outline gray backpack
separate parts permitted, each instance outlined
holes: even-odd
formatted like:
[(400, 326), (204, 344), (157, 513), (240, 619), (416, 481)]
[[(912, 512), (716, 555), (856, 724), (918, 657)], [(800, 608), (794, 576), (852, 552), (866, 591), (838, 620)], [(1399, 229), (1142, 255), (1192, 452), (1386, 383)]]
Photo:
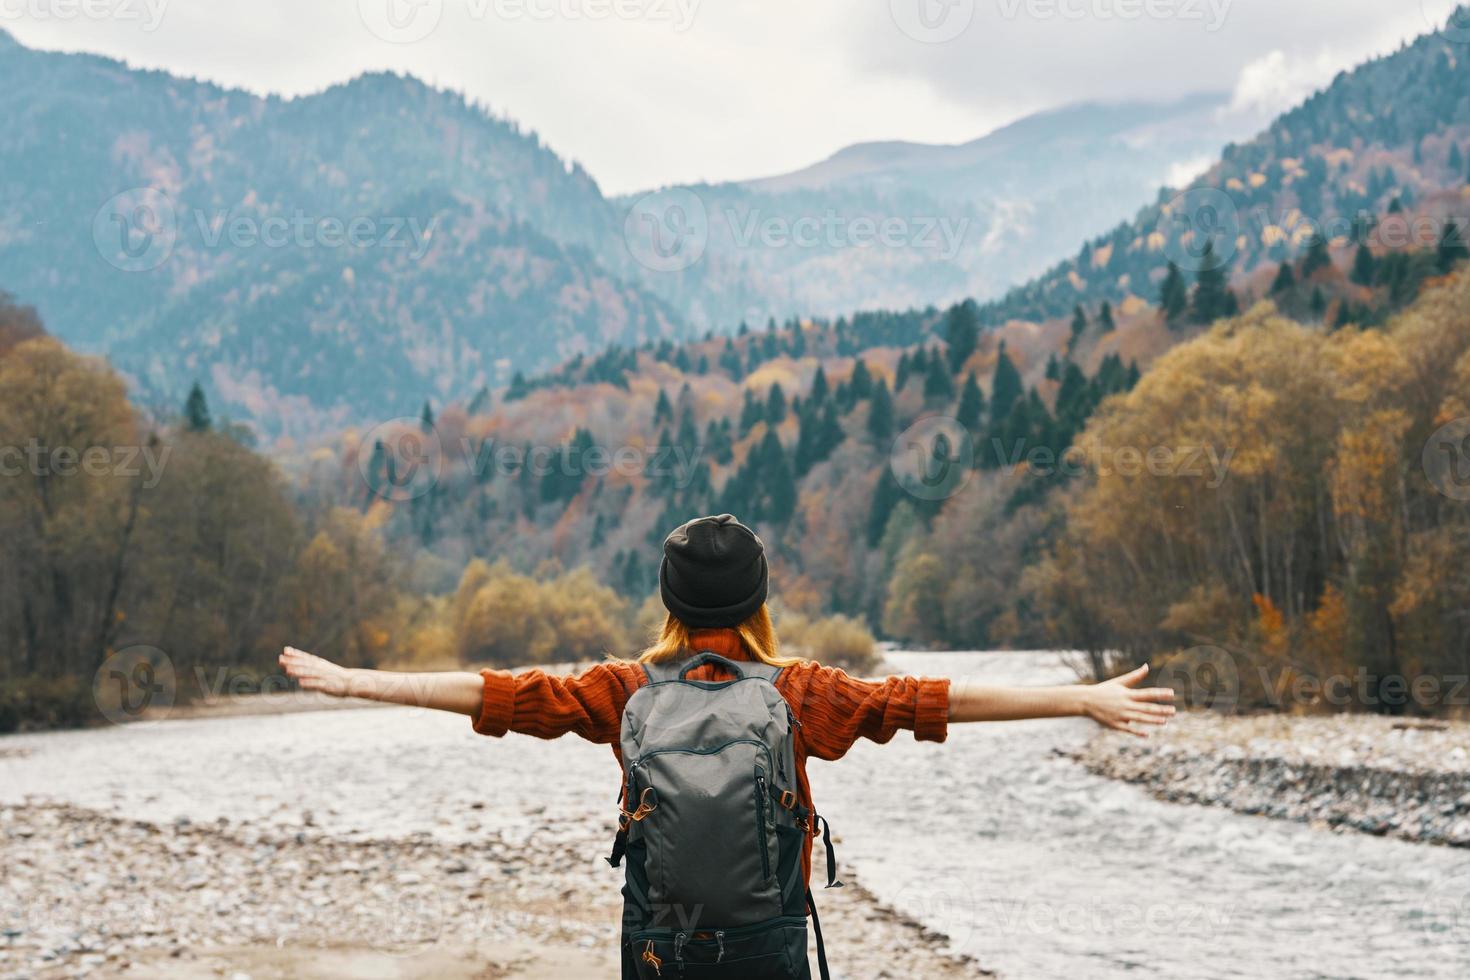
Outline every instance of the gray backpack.
[[(781, 668), (760, 663), (736, 662), (706, 651), (681, 662), (644, 665), (649, 681), (630, 696), (621, 723), (621, 749), (626, 775), (620, 810), (620, 827), (609, 862), (615, 867), (626, 856), (622, 956), (624, 980), (679, 977), (808, 978), (806, 912), (811, 897), (802, 880), (801, 857), (805, 835), (814, 832), (813, 816), (798, 800), (793, 743), (794, 715), (774, 684)], [(707, 663), (718, 663), (737, 679), (719, 682), (686, 680), (692, 669)], [(829, 976), (818, 922), (812, 906), (821, 977)], [(837, 884), (828, 830), (829, 887)]]

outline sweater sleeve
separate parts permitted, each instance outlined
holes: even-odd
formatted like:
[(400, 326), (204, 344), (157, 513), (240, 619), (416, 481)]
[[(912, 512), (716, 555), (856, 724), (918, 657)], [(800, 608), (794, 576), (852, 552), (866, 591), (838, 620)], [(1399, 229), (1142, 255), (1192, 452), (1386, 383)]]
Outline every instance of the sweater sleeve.
[(881, 743), (889, 741), (900, 729), (913, 730), (916, 740), (943, 742), (947, 735), (950, 680), (942, 678), (891, 677), (872, 681), (855, 678), (836, 668), (806, 662), (783, 671), (783, 691), (792, 705), (808, 754), (826, 760), (840, 759), (860, 737)]
[(536, 668), (516, 674), (501, 670), (482, 670), (484, 680), (481, 709), (473, 720), (474, 730), (481, 734), (499, 737), (511, 731), (549, 739), (573, 732), (594, 743), (616, 743), (619, 737), (621, 714), (631, 693), (640, 683), (641, 669), (635, 665), (620, 663), (605, 663), (595, 665), (574, 676), (550, 675)]

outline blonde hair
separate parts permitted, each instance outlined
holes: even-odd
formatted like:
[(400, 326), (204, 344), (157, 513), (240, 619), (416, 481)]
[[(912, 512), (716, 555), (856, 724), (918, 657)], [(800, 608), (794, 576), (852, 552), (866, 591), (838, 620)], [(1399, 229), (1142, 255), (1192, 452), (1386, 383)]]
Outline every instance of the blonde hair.
[[(754, 659), (772, 666), (788, 666), (801, 662), (799, 657), (784, 657), (779, 654), (779, 644), (771, 617), (766, 605), (762, 604), (756, 612), (734, 627), (746, 649)], [(656, 663), (685, 656), (692, 651), (691, 637), (694, 630), (672, 614), (668, 614), (654, 642), (637, 657), (638, 663)]]

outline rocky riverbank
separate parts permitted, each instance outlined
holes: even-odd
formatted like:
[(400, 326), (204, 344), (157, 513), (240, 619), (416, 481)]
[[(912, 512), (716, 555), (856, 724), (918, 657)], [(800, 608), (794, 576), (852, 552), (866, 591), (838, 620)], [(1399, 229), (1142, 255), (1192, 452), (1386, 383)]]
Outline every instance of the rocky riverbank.
[[(292, 832), (224, 819), (203, 826), (185, 821), (159, 825), (62, 805), (0, 806), (0, 978), (149, 976), (170, 978), (365, 977), (561, 978), (616, 975), (618, 899), (599, 856), (607, 843), (597, 828), (549, 820), (523, 841), (489, 834), (471, 844), (442, 842), (428, 837), (349, 842), (306, 828)], [(857, 977), (972, 977), (988, 975), (972, 963), (942, 954), (943, 939), (885, 909), (843, 869), (849, 887), (822, 892), (821, 910), (833, 959), (845, 975)]]
[(1470, 724), (1356, 715), (1305, 717), (1271, 715), (1231, 716), (1209, 713), (1182, 713), (1164, 731), (1146, 740), (1114, 732), (1100, 734), (1077, 757), (1091, 771), (1146, 787), (1154, 796), (1169, 801), (1225, 807), (1239, 812), (1305, 822), (1328, 829), (1395, 837), (1414, 841), (1470, 847)]

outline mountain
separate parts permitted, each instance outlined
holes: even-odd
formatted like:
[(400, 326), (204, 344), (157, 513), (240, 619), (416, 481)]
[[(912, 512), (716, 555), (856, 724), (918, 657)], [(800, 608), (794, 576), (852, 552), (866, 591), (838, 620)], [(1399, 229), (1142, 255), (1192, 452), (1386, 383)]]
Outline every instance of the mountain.
[(416, 410), (426, 394), (457, 395), (607, 344), (679, 335), (687, 328), (677, 312), (616, 268), (633, 265), (621, 243), (621, 218), (585, 171), (560, 159), (533, 136), (456, 95), (392, 74), (368, 74), (307, 98), (263, 98), (98, 57), (27, 50), (5, 35), (0, 40), (0, 83), (9, 132), (0, 149), (0, 183), (9, 206), (0, 220), (0, 263), (8, 290), (37, 307), (50, 329), (81, 349), (107, 352), (139, 386), (138, 397), (174, 402), (198, 377), (228, 413), (249, 418), (275, 431)]
[[(708, 228), (699, 277), (672, 276), (678, 291), (664, 290), (699, 322), (762, 321), (794, 315), (834, 316), (857, 309), (919, 307), (973, 297), (989, 298), (1040, 272), (1083, 239), (1127, 216), (1130, 202), (1149, 199), (1161, 184), (1202, 171), (1228, 141), (1256, 132), (1267, 120), (1231, 109), (1229, 97), (1208, 92), (1161, 103), (1081, 104), (1033, 115), (973, 141), (952, 146), (888, 142), (852, 145), (809, 167), (788, 174), (735, 183), (691, 185), (661, 191), (671, 208), (684, 196), (702, 210)], [(879, 232), (887, 222), (895, 231), (887, 240)]]
[[(1140, 594), (1104, 609), (1065, 607), (1059, 636), (1035, 600), (1082, 600), (1129, 562), (1126, 534), (1110, 567), (1092, 568), (1085, 553), (1054, 550), (1067, 534), (1100, 534), (1130, 511), (1115, 501), (1085, 526), (1068, 527), (1067, 512), (1109, 473), (1158, 477), (1155, 502), (1185, 525), (1208, 511), (1214, 524), (1190, 529), (1212, 561), (1249, 582), (1259, 566), (1220, 531), (1241, 519), (1266, 522), (1244, 538), (1274, 548), (1274, 524), (1302, 500), (1328, 500), (1327, 491), (1278, 496), (1277, 471), (1333, 475), (1333, 492), (1377, 494), (1379, 476), (1424, 481), (1423, 447), (1433, 429), (1462, 416), (1470, 250), (1445, 218), (1470, 199), (1470, 67), (1441, 36), (1429, 36), (1344, 75), (1245, 143), (1228, 146), (1190, 191), (1217, 208), (1152, 205), (1051, 272), (999, 302), (790, 320), (725, 336), (612, 349), (517, 383), (494, 400), (452, 405), (439, 413), (436, 479), (393, 494), (395, 445), (420, 446), (421, 426), (340, 441), (336, 466), (310, 471), (349, 504), (380, 511), (389, 537), (422, 558), (446, 589), (469, 558), (495, 556), (525, 569), (585, 564), (631, 599), (648, 595), (656, 583), (655, 548), (661, 535), (693, 513), (732, 512), (759, 527), (789, 609), (858, 615), (901, 641), (985, 649), (1000, 643), (1082, 646), (1113, 622), (1117, 644), (1173, 642), (1162, 622), (1184, 623), (1166, 603), (1139, 620), (1111, 620), (1112, 611), (1154, 602)], [(1318, 522), (1302, 520), (1301, 550), (1275, 554), (1269, 599), (1298, 618), (1316, 607), (1329, 572), (1303, 586), (1298, 559), (1327, 555)], [(865, 151), (778, 194), (811, 194), (871, 175), (911, 152), (889, 146)], [(1216, 614), (1215, 593), (1181, 596), (1195, 582), (1168, 560), (1155, 569), (1181, 616)], [(1310, 242), (1302, 215), (1357, 218), (1378, 234)], [(1414, 491), (1416, 527), (1431, 528), (1452, 508), (1422, 485)], [(1258, 597), (1232, 583), (1230, 625), (1259, 628)], [(1193, 268), (1177, 270), (1173, 312), (1153, 302), (1171, 255)], [(1322, 459), (1329, 453), (1379, 475), (1341, 481)], [(1287, 234), (1261, 233), (1249, 223), (1259, 209)], [(1418, 240), (1396, 236), (1421, 220), (1436, 232)], [(1197, 219), (1227, 214), (1228, 239)], [(1128, 430), (1127, 439), (1097, 438), (1097, 424)], [(1202, 242), (1218, 242), (1220, 264), (1203, 262)], [(1153, 404), (1147, 419), (1130, 420), (1128, 405)], [(1326, 411), (1346, 427), (1321, 437)], [(542, 458), (521, 466), (522, 447), (540, 447)], [(1394, 551), (1366, 537), (1364, 555)], [(1407, 411), (1373, 414), (1391, 401)]]
[(1226, 146), (1217, 163), (1181, 191), (1163, 190), (1131, 219), (1086, 242), (1078, 253), (984, 307), (981, 318), (991, 324), (1069, 315), (1076, 304), (1154, 302), (1171, 260), (1188, 274), (1200, 270), (1207, 241), (1214, 246), (1214, 259), (1261, 296), (1276, 265), (1304, 252), (1319, 235), (1339, 265), (1347, 265), (1359, 243), (1377, 250), (1408, 245), (1433, 246), (1449, 220), (1463, 217), (1470, 141), (1470, 59), (1457, 35), (1438, 30), (1340, 75), (1326, 88), (1284, 114), (1251, 141)]

